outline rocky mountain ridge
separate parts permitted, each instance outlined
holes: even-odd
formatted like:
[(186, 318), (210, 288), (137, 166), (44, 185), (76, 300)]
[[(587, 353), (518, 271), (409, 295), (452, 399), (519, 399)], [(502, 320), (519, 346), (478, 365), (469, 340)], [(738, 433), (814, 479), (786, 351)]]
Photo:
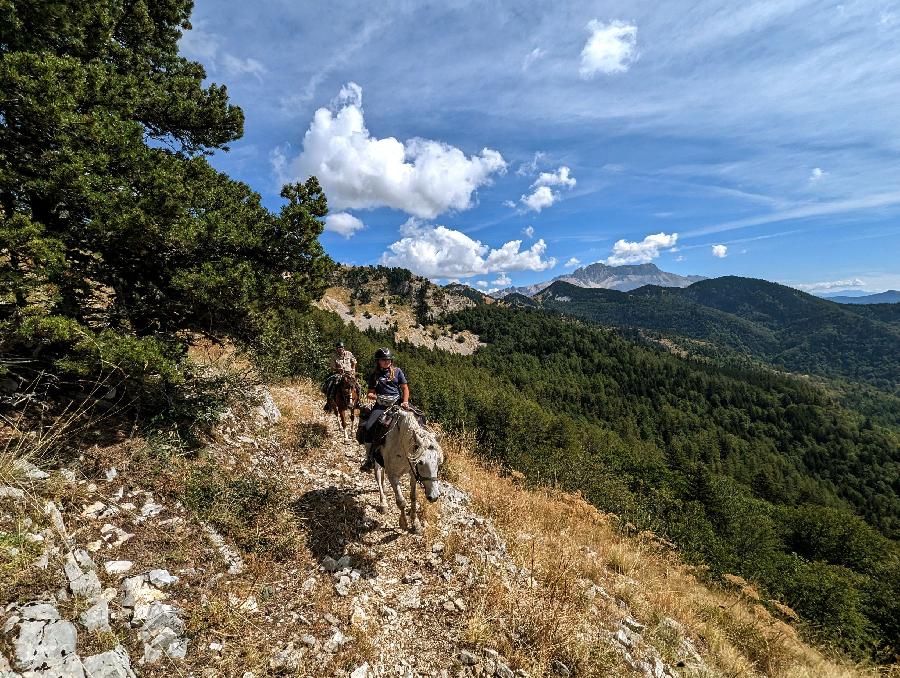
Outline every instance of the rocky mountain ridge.
[(491, 293), (492, 298), (501, 299), (512, 293), (533, 296), (560, 280), (583, 288), (596, 288), (629, 291), (647, 285), (655, 285), (663, 287), (685, 287), (698, 281), (708, 279), (704, 276), (694, 275), (684, 276), (663, 271), (653, 263), (633, 265), (612, 266), (598, 262), (587, 266), (578, 268), (571, 273), (558, 276), (551, 280), (520, 287), (510, 287)]

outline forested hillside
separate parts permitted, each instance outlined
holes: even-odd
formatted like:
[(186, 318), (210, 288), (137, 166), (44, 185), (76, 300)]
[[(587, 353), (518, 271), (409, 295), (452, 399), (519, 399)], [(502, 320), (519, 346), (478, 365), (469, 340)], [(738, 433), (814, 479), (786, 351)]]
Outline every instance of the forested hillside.
[(698, 282), (684, 288), (643, 287), (627, 293), (585, 289), (558, 282), (536, 296), (542, 306), (604, 325), (640, 328), (709, 342), (715, 346), (747, 354), (781, 369), (865, 382), (888, 393), (897, 393), (900, 386), (900, 332), (895, 324), (896, 312), (893, 308), (844, 306), (777, 284), (755, 279), (727, 276)]
[[(896, 538), (900, 524), (900, 453), (896, 435), (837, 405), (816, 385), (763, 370), (726, 370), (689, 361), (631, 342), (615, 333), (538, 311), (479, 305), (454, 315), (454, 329), (475, 331), (488, 345), (469, 358), (399, 346), (402, 364), (411, 377), (413, 398), (450, 429), (474, 431), (481, 453), (522, 471), (534, 482), (549, 482), (582, 492), (594, 505), (616, 513), (637, 529), (651, 529), (677, 542), (688, 559), (709, 566), (713, 573), (737, 573), (761, 583), (769, 594), (780, 597), (801, 612), (811, 631), (852, 651), (889, 656), (900, 635), (900, 575)], [(335, 317), (322, 315), (313, 322), (325, 336), (344, 336), (358, 354), (366, 355), (389, 337), (345, 329)]]

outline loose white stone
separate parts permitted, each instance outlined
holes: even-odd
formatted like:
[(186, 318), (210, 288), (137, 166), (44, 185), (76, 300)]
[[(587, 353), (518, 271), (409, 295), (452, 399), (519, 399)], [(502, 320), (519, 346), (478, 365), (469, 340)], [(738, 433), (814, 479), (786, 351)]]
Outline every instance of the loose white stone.
[(123, 560), (118, 560), (116, 561), (109, 561), (104, 564), (104, 569), (107, 574), (122, 574), (129, 571), (133, 567), (133, 563), (131, 561)]
[(0, 486), (0, 499), (8, 499), (19, 500), (24, 499), (25, 496), (24, 491), (18, 488), (7, 486)]
[(88, 678), (136, 678), (130, 664), (130, 659), (126, 650), (121, 645), (111, 651), (85, 658), (83, 662)]
[(166, 569), (155, 569), (149, 571), (148, 575), (150, 583), (160, 588), (164, 588), (180, 581), (178, 577), (170, 574)]

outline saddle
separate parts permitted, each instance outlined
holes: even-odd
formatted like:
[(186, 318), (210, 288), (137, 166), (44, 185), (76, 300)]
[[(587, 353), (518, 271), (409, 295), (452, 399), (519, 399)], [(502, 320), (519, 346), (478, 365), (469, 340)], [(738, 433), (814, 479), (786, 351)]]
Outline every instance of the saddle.
[[(368, 405), (360, 407), (360, 423), (357, 429), (356, 436), (357, 442), (361, 444), (372, 443), (374, 447), (380, 446), (384, 441), (387, 435), (397, 422), (399, 410), (403, 409), (399, 405), (395, 404), (384, 410), (368, 432), (364, 425), (372, 411), (372, 406)], [(420, 426), (425, 427), (427, 422), (424, 412), (420, 409), (410, 405), (409, 409), (414, 415)]]

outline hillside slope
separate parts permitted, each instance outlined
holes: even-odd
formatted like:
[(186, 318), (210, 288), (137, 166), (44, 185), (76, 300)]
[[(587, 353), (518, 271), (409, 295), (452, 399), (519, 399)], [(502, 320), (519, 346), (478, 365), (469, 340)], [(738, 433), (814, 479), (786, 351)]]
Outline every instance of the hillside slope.
[(578, 497), (545, 490), (528, 490), (471, 460), (462, 441), (445, 437), (447, 483), (440, 503), (425, 508), (426, 531), (422, 537), (400, 532), (395, 508), (379, 515), (373, 479), (354, 470), (362, 453), (356, 444), (346, 444), (320, 409), (320, 397), (313, 383), (240, 390), (200, 451), (186, 456), (163, 438), (132, 438), (80, 446), (41, 470), (27, 464), (2, 467), (1, 517), (4, 619), (2, 636), (0, 670), (13, 677), (27, 666), (38, 667), (32, 676), (107, 676), (352, 676), (705, 676), (863, 676), (863, 672), (830, 662), (802, 642), (778, 615), (794, 613), (775, 604), (763, 605), (754, 590), (735, 578), (733, 593), (706, 589), (666, 546), (647, 533), (628, 538), (617, 531), (615, 519), (599, 513)]
[(894, 321), (894, 308), (845, 306), (767, 281), (727, 276), (698, 282), (684, 288), (642, 287), (627, 293), (579, 288), (562, 282), (555, 283), (534, 297), (544, 307), (604, 325), (638, 328), (707, 342), (727, 350), (743, 353), (788, 371), (824, 375), (866, 382), (891, 394), (900, 391), (900, 333)]

